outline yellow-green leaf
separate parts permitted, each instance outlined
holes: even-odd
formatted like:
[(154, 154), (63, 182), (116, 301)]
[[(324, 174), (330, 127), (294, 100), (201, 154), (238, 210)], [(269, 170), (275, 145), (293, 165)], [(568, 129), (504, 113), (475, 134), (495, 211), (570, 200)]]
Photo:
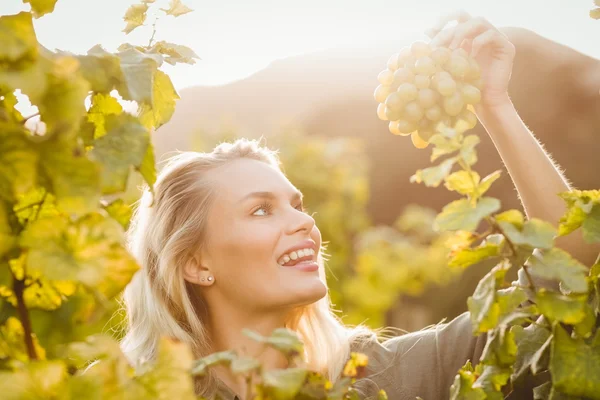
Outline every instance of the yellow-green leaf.
[(54, 139), (43, 143), (43, 154), (41, 164), (46, 178), (51, 184), (52, 191), (56, 196), (57, 207), (61, 210), (66, 212), (80, 215), (91, 212), (97, 209), (100, 196), (100, 174), (101, 166), (88, 158), (83, 149), (77, 147), (72, 148), (70, 144)]
[(155, 70), (152, 92), (152, 98), (151, 102), (145, 102), (141, 104), (139, 112), (141, 121), (143, 125), (150, 129), (157, 129), (170, 120), (175, 110), (175, 106), (176, 100), (180, 98), (175, 89), (168, 75), (159, 70)]
[(594, 243), (600, 241), (600, 205), (595, 205), (592, 209), (586, 216), (582, 224), (583, 238), (588, 243)]
[(470, 166), (474, 165), (477, 161), (477, 154), (475, 150), (476, 145), (480, 143), (479, 137), (475, 135), (469, 135), (464, 138), (460, 152), (460, 156), (466, 164)]
[(38, 53), (38, 44), (32, 21), (31, 14), (27, 12), (22, 12), (14, 15), (10, 15), (0, 16), (0, 43), (3, 43), (0, 47), (0, 63), (14, 63), (26, 59), (34, 60)]
[(494, 182), (501, 177), (502, 170), (498, 170), (488, 175), (482, 179), (478, 187), (478, 191), (480, 197), (481, 196), (486, 193)]
[(62, 391), (66, 385), (68, 376), (66, 366), (62, 361), (38, 361), (25, 364), (15, 371), (7, 372), (0, 372), (0, 390), (3, 400), (46, 399), (58, 398)]
[(576, 293), (587, 293), (588, 289), (587, 279), (586, 281), (587, 268), (582, 264), (572, 257), (566, 252), (558, 248), (551, 249), (542, 251), (540, 255), (535, 253), (527, 260), (529, 271), (532, 275), (542, 278), (559, 280), (563, 288), (568, 291)]
[(35, 18), (39, 18), (44, 15), (53, 12), (56, 4), (57, 0), (23, 0), (24, 3), (30, 3), (33, 14)]
[(161, 55), (145, 53), (132, 46), (126, 46), (117, 54), (121, 62), (121, 69), (124, 76), (124, 82), (119, 84), (117, 88), (121, 96), (127, 100), (132, 100), (140, 103), (148, 103), (152, 104), (153, 99), (154, 73), (161, 64), (163, 59)]
[(534, 374), (544, 369), (547, 365), (548, 359), (549, 340), (551, 336), (550, 331), (536, 324), (533, 324), (526, 327), (519, 325), (512, 326), (510, 330), (513, 333), (517, 347), (516, 358), (512, 375), (514, 380), (518, 379), (530, 369)]
[(128, 228), (132, 215), (133, 209), (121, 199), (118, 199), (103, 207), (112, 218), (116, 220), (125, 230)]
[(154, 149), (151, 143), (147, 148), (143, 159), (141, 165), (137, 169), (151, 189), (156, 181), (157, 177), (155, 160)]
[(451, 170), (456, 160), (453, 157), (444, 161), (438, 165), (433, 167), (426, 168), (422, 170), (417, 170), (415, 174), (411, 177), (409, 181), (419, 183), (423, 182), (426, 186), (431, 187), (436, 187), (447, 177)]
[(272, 398), (279, 399), (293, 399), (299, 391), (307, 375), (307, 370), (302, 368), (290, 368), (286, 369), (264, 371), (262, 375), (265, 390)]
[(110, 53), (103, 49), (99, 44), (87, 51), (87, 55), (76, 56), (80, 63), (80, 68), (82, 75), (90, 84), (90, 89), (96, 93), (103, 93), (107, 94), (120, 85), (124, 85), (125, 79), (121, 67), (121, 60), (114, 54)]
[(450, 400), (484, 400), (487, 398), (485, 393), (482, 388), (473, 388), (476, 377), (473, 371), (465, 370), (465, 367), (458, 372), (450, 389)]
[(93, 123), (95, 127), (94, 138), (98, 138), (106, 134), (105, 121), (109, 115), (118, 115), (122, 113), (123, 109), (118, 100), (109, 94), (96, 93), (92, 96), (90, 109), (88, 110), (87, 119), (89, 122)]
[(554, 339), (551, 346), (550, 371), (551, 371), (554, 388), (565, 394), (573, 396), (582, 397), (593, 399), (600, 399), (600, 333), (596, 333), (595, 338), (588, 344), (583, 339), (573, 338), (564, 330), (560, 324), (554, 324)]
[(480, 177), (478, 173), (474, 171), (461, 170), (453, 173), (445, 178), (445, 182), (446, 180), (445, 186), (448, 190), (455, 191), (461, 194), (465, 195), (469, 195), (473, 196), (478, 186), (480, 181)]
[(436, 218), (435, 223), (436, 229), (443, 231), (450, 230), (450, 231), (459, 230), (474, 231), (483, 219), (500, 209), (500, 201), (494, 198), (484, 197), (479, 200), (474, 207), (467, 199), (462, 199), (454, 201), (445, 206), (440, 214)]
[(60, 217), (40, 219), (36, 221), (26, 228), (21, 237), (21, 246), (28, 248), (27, 269), (33, 271), (38, 271), (51, 280), (69, 280), (78, 281), (103, 293), (106, 297), (111, 298), (120, 292), (130, 280), (139, 267), (123, 246), (122, 236), (123, 232), (119, 224), (111, 218), (104, 217), (99, 214), (89, 214), (74, 223)]
[(123, 30), (127, 35), (136, 28), (144, 24), (146, 17), (146, 13), (148, 9), (148, 5), (144, 3), (139, 4), (134, 4), (129, 7), (124, 15), (123, 19), (127, 24)]
[(465, 268), (488, 258), (498, 256), (500, 248), (497, 244), (489, 243), (484, 244), (484, 245), (472, 248), (461, 249), (450, 254), (449, 267), (456, 267)]
[(9, 222), (8, 207), (4, 202), (0, 200), (0, 259), (4, 257), (8, 253), (12, 250), (17, 243), (17, 239), (15, 233), (12, 228)]
[(186, 46), (176, 44), (163, 41), (159, 41), (152, 46), (149, 51), (159, 53), (169, 57), (164, 60), (173, 66), (177, 63), (195, 64), (195, 59), (200, 59), (200, 57), (190, 48)]
[(553, 225), (548, 222), (539, 219), (533, 218), (523, 224), (523, 228), (520, 230), (511, 223), (503, 221), (497, 221), (504, 233), (512, 243), (521, 246), (526, 246), (532, 248), (548, 249), (553, 246), (554, 237), (556, 236), (557, 232)]
[(172, 15), (175, 17), (191, 12), (193, 10), (182, 3), (181, 0), (170, 0), (170, 7), (167, 9), (160, 9), (163, 11), (168, 15)]
[[(26, 362), (29, 361), (28, 354), (24, 339), (25, 333), (20, 320), (14, 317), (9, 317), (4, 324), (0, 326), (0, 361), (10, 359)], [(39, 359), (43, 360), (46, 356), (45, 350), (40, 346), (36, 336), (33, 334), (32, 339), (36, 353)]]
[(579, 295), (575, 294), (569, 295), (565, 295), (540, 289), (536, 294), (536, 303), (541, 313), (552, 321), (557, 321), (572, 325), (580, 323), (584, 318), (587, 299), (588, 295)]
[(517, 229), (521, 230), (523, 226), (525, 220), (522, 212), (514, 209), (512, 209), (498, 214), (494, 216), (494, 219), (499, 222), (501, 221), (504, 222), (509, 223), (516, 227)]
[(90, 153), (90, 157), (102, 165), (101, 181), (103, 194), (110, 194), (125, 191), (131, 166), (140, 168), (150, 142), (149, 133), (138, 121), (135, 117), (127, 114), (120, 114), (119, 116), (109, 115), (106, 121), (106, 128), (109, 132), (95, 141), (94, 148)]
[(39, 157), (34, 145), (28, 139), (23, 129), (18, 128), (11, 124), (4, 124), (0, 123), (0, 197), (9, 202), (14, 202), (18, 196), (22, 195), (32, 189), (37, 181), (37, 172), (36, 170)]

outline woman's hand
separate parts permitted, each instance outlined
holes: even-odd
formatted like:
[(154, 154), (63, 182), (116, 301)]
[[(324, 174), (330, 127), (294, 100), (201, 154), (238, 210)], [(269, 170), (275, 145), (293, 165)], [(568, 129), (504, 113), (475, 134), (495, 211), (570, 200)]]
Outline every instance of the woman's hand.
[[(432, 38), (431, 45), (448, 47), (454, 49), (461, 47), (467, 51), (479, 64), (481, 68), (481, 75), (483, 88), (482, 93), (482, 102), (475, 108), (494, 108), (499, 105), (503, 105), (510, 101), (508, 95), (508, 85), (511, 75), (515, 53), (515, 47), (505, 35), (484, 18), (478, 17), (474, 18), (464, 11), (459, 11), (444, 17), (431, 29), (426, 32)], [(458, 25), (448, 28), (444, 28), (450, 21), (457, 21)]]

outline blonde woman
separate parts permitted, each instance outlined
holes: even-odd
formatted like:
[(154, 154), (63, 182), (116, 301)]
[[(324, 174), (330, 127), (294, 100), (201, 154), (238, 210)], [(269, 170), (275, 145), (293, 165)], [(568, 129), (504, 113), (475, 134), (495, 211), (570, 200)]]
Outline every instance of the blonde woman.
[[(143, 267), (127, 288), (124, 296), (129, 322), (127, 334), (122, 343), (125, 352), (136, 364), (153, 359), (160, 335), (169, 336), (190, 344), (197, 358), (215, 352), (232, 349), (260, 359), (266, 368), (284, 368), (287, 361), (277, 352), (264, 349), (240, 332), (246, 327), (268, 336), (275, 328), (285, 326), (297, 332), (305, 343), (305, 361), (310, 369), (321, 372), (334, 381), (339, 376), (351, 350), (360, 349), (370, 357), (368, 395), (380, 388), (385, 390), (391, 400), (414, 399), (417, 395), (427, 399), (446, 398), (456, 372), (467, 360), (478, 361), (486, 339), (473, 337), (467, 312), (445, 325), (391, 339), (380, 344), (373, 333), (363, 327), (351, 328), (343, 325), (331, 312), (321, 250), (321, 236), (313, 218), (303, 211), (302, 195), (280, 170), (277, 154), (255, 142), (241, 139), (232, 144), (221, 144), (210, 153), (187, 152), (172, 158), (159, 175), (152, 205), (150, 193), (146, 191), (137, 210), (129, 233), (131, 250)], [(470, 45), (483, 70), (484, 88), (482, 103), (477, 110), (478, 116), (492, 138), (509, 171), (528, 215), (556, 222), (564, 212), (564, 206), (556, 194), (570, 189), (568, 183), (517, 114), (507, 94), (515, 50), (509, 40), (487, 21), (460, 13), (442, 20), (434, 30), (433, 44), (456, 47), (462, 44)], [(211, 398), (217, 395), (226, 400), (243, 399), (247, 384), (224, 368), (214, 368), (206, 378), (197, 382), (197, 393)], [(576, 243), (565, 242), (563, 247), (574, 254)], [(451, 20), (459, 21), (454, 28), (441, 29)]]

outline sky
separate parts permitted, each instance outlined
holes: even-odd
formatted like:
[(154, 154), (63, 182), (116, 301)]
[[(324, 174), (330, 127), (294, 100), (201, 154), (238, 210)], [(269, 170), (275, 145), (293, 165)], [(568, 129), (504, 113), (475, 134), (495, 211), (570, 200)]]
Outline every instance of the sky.
[[(425, 39), (424, 30), (433, 25), (440, 16), (457, 9), (463, 9), (475, 16), (483, 16), (497, 26), (514, 26), (526, 28), (548, 38), (600, 59), (600, 21), (595, 21), (587, 16), (593, 5), (593, 0), (328, 0), (182, 0), (195, 12), (176, 18), (163, 16), (157, 22), (157, 39), (190, 46), (203, 59), (193, 66), (179, 65), (174, 70), (166, 69), (178, 89), (198, 85), (219, 85), (241, 79), (263, 68), (276, 59), (335, 48), (371, 47), (376, 46), (388, 47), (397, 43), (400, 47), (414, 40)], [(122, 43), (146, 44), (151, 34), (151, 27), (141, 27), (126, 36), (122, 31), (125, 25), (121, 18), (133, 0), (58, 0), (54, 13), (35, 21), (38, 40), (48, 48), (83, 53), (98, 43), (112, 52)], [(19, 0), (0, 0), (0, 15), (16, 13), (30, 8)], [(167, 0), (157, 0), (158, 5), (166, 6)]]

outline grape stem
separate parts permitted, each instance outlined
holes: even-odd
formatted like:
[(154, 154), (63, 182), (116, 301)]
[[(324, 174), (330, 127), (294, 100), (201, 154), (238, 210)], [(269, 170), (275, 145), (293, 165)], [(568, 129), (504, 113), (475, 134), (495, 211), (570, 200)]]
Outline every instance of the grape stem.
[(24, 333), (24, 339), (28, 355), (31, 360), (37, 360), (39, 359), (34, 346), (32, 335), (33, 333), (29, 313), (24, 301), (24, 295), (25, 284), (24, 279), (22, 280), (14, 279), (13, 289), (17, 302), (17, 307), (19, 318), (23, 327)]
[(159, 18), (157, 17), (156, 17), (152, 25), (152, 28), (153, 30), (147, 46), (149, 48), (152, 46), (156, 32), (156, 24)]

